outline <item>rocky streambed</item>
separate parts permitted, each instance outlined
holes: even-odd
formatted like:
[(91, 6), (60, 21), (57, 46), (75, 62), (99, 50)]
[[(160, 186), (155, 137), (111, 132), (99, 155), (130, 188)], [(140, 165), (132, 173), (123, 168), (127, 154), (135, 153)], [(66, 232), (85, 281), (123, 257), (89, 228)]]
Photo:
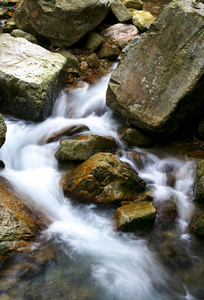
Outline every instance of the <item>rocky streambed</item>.
[[(203, 213), (203, 151), (202, 132), (203, 46), (201, 37), (203, 33), (203, 4), (186, 3), (184, 9), (179, 2), (172, 2), (152, 25), (148, 23), (139, 26), (136, 18), (144, 3), (137, 1), (96, 1), (91, 1), (87, 5), (63, 3), (59, 1), (20, 1), (14, 18), (18, 29), (9, 28), (9, 21), (0, 37), (0, 110), (3, 114), (1, 121), (1, 194), (0, 240), (1, 256), (0, 299), (148, 299), (203, 299), (202, 277), (204, 269), (202, 256), (204, 228)], [(82, 18), (84, 11), (101, 16), (91, 24)], [(64, 32), (65, 21), (71, 14), (75, 19), (71, 32)], [(163, 121), (157, 122), (158, 113), (164, 106)], [(190, 33), (186, 33), (182, 20), (188, 24), (192, 24)], [(52, 18), (56, 21), (56, 13), (59, 20), (58, 27), (53, 23), (45, 30)], [(185, 68), (194, 71), (183, 80)], [(181, 84), (175, 84), (179, 75)], [(77, 26), (81, 29), (73, 36)], [(118, 58), (118, 66), (112, 64)], [(174, 17), (173, 27), (169, 20)], [(113, 111), (106, 107), (106, 101)]]

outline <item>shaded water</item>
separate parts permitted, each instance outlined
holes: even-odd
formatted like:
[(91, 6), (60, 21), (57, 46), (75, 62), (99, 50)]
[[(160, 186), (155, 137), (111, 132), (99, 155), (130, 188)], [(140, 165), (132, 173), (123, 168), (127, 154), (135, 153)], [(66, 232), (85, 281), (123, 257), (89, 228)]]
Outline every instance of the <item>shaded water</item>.
[[(39, 124), (21, 121), (14, 119), (6, 119), (8, 130), (6, 143), (0, 150), (1, 159), (5, 162), (6, 168), (1, 174), (10, 181), (18, 192), (31, 205), (36, 206), (51, 219), (51, 224), (42, 237), (42, 243), (49, 254), (49, 246), (52, 246), (51, 257), (42, 265), (34, 266), (35, 259), (31, 256), (19, 255), (11, 259), (8, 265), (2, 265), (2, 274), (0, 280), (0, 294), (5, 294), (11, 299), (54, 299), (81, 300), (85, 299), (102, 300), (154, 300), (203, 299), (204, 288), (202, 284), (203, 266), (203, 259), (200, 251), (202, 247), (187, 231), (193, 210), (194, 162), (181, 160), (164, 153), (158, 153), (141, 149), (130, 149), (145, 153), (142, 165), (138, 167), (127, 154), (128, 146), (120, 141), (117, 134), (117, 128), (124, 124), (105, 106), (105, 94), (109, 78), (109, 74), (91, 87), (86, 84), (70, 93), (62, 92), (56, 103), (51, 117)], [(59, 145), (59, 140), (48, 144), (40, 144), (41, 140), (66, 126), (82, 124), (90, 127), (90, 133), (114, 137), (122, 151), (120, 159), (131, 164), (146, 182), (149, 189), (153, 191), (154, 203), (165, 201), (172, 197), (177, 205), (178, 217), (173, 228), (169, 230), (160, 227), (157, 220), (152, 231), (148, 233), (126, 234), (114, 231), (114, 224), (112, 219), (114, 212), (114, 208), (105, 208), (94, 205), (74, 204), (71, 199), (65, 198), (58, 182), (64, 169), (60, 169), (54, 155)], [(173, 264), (164, 258), (165, 248), (165, 242), (170, 240), (180, 254)], [(166, 171), (168, 167), (175, 177), (175, 183), (172, 187), (168, 185)]]

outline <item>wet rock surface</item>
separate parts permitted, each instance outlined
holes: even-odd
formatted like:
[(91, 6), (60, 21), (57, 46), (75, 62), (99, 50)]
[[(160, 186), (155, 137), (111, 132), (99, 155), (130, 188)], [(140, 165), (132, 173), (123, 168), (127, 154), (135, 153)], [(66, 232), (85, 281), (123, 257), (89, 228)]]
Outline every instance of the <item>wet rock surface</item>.
[(100, 153), (94, 155), (86, 161), (62, 176), (61, 185), (66, 196), (84, 202), (90, 202), (102, 204), (110, 204), (121, 201), (131, 200), (137, 196), (137, 194), (145, 189), (145, 182), (138, 177), (137, 173), (128, 166), (122, 162), (112, 154), (108, 153)]
[(72, 139), (62, 140), (60, 144), (60, 148), (58, 150), (55, 154), (55, 157), (60, 161), (66, 161), (75, 160), (84, 161), (86, 160), (95, 154), (101, 152), (107, 152), (114, 153), (116, 150), (116, 143), (114, 139), (112, 138), (95, 135), (89, 134), (90, 135), (85, 135)]
[(16, 251), (24, 252), (29, 250), (32, 245), (32, 243), (39, 232), (41, 230), (49, 223), (44, 217), (44, 222), (32, 212), (28, 208), (20, 199), (14, 192), (7, 180), (1, 177), (0, 180), (0, 247), (1, 251), (0, 258), (2, 259), (7, 255), (12, 253)]
[(118, 208), (115, 213), (114, 218), (116, 222), (116, 226), (117, 230), (125, 231), (125, 232), (129, 231), (133, 232), (137, 230), (149, 229), (153, 226), (156, 216), (156, 210), (153, 206), (151, 201), (140, 201), (136, 203), (131, 203)]

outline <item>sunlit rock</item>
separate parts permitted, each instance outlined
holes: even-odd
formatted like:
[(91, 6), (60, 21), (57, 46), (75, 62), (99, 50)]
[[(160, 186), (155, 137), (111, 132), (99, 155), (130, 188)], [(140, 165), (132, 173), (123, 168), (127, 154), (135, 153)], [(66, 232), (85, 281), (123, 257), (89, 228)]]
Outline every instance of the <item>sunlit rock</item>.
[(109, 137), (105, 137), (91, 134), (87, 135), (85, 135), (78, 137), (74, 139), (66, 139), (62, 140), (60, 144), (60, 148), (58, 150), (55, 154), (55, 157), (60, 161), (64, 161), (77, 160), (84, 161), (86, 160), (95, 154), (101, 152), (107, 152), (114, 153), (116, 150), (116, 143), (114, 139)]
[(69, 171), (69, 172), (62, 176), (61, 185), (66, 196), (84, 202), (92, 202), (102, 204), (109, 204), (121, 201), (126, 201), (133, 200), (137, 195), (137, 194), (145, 189), (145, 183), (142, 179), (138, 177), (137, 173), (126, 164), (122, 162), (111, 153), (100, 153), (93, 156), (83, 163)]
[(197, 3), (198, 8), (194, 8), (192, 1), (174, 1), (165, 8), (154, 23), (150, 26), (150, 30), (133, 44), (126, 53), (111, 76), (107, 93), (107, 105), (114, 111), (133, 124), (137, 127), (157, 135), (167, 136), (177, 131), (183, 130), (195, 120), (203, 113), (204, 101), (203, 85), (204, 77), (204, 61), (203, 57), (204, 49), (204, 10), (201, 2)]
[(46, 118), (51, 112), (59, 90), (59, 81), (60, 77), (63, 73), (63, 70), (66, 66), (66, 59), (60, 55), (49, 51), (39, 46), (29, 42), (23, 38), (15, 38), (7, 34), (1, 34), (0, 39), (0, 103), (1, 109), (7, 113), (11, 113), (17, 117), (34, 121), (40, 121)]
[(152, 14), (147, 11), (139, 10), (135, 10), (133, 13), (132, 22), (134, 25), (142, 31), (146, 31), (148, 29), (155, 19), (155, 18)]
[(33, 0), (22, 0), (18, 6), (15, 13), (15, 21), (18, 28), (29, 33), (34, 34), (44, 40), (48, 41), (55, 46), (64, 47), (69, 47), (78, 41), (86, 34), (91, 31), (100, 24), (108, 12), (110, 8), (111, 1), (107, 0), (95, 0), (83, 1), (79, 0), (71, 1), (51, 0), (49, 1), (39, 0), (40, 1)]
[(127, 204), (122, 206), (117, 209), (115, 213), (114, 218), (116, 222), (116, 228), (119, 230), (127, 232), (129, 231), (132, 232), (136, 230), (146, 229), (150, 229), (153, 225), (156, 217), (156, 210), (153, 206), (151, 201), (139, 201), (141, 202)]

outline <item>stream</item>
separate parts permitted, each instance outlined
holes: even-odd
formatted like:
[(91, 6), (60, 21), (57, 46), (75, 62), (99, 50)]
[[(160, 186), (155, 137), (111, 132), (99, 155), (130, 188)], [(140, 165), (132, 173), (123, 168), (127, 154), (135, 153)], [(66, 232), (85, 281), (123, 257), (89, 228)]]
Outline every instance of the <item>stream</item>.
[[(51, 224), (42, 234), (42, 249), (36, 245), (37, 253), (45, 247), (45, 252), (49, 254), (50, 248), (54, 249), (49, 259), (42, 264), (33, 267), (33, 260), (25, 254), (20, 254), (13, 257), (7, 266), (1, 265), (0, 292), (0, 299), (39, 300), (63, 299), (68, 300), (188, 300), (204, 300), (204, 287), (203, 282), (204, 274), (203, 251), (202, 245), (188, 231), (188, 227), (194, 208), (194, 201), (195, 161), (182, 159), (157, 149), (148, 149), (130, 148), (145, 154), (141, 166), (136, 165), (128, 153), (129, 149), (125, 143), (119, 140), (117, 129), (123, 125), (123, 121), (113, 114), (105, 105), (105, 95), (110, 75), (107, 75), (91, 86), (86, 83), (70, 92), (62, 91), (55, 104), (52, 115), (44, 122), (36, 124), (4, 116), (7, 126), (7, 137), (6, 142), (0, 150), (0, 157), (5, 163), (6, 167), (0, 174), (11, 182), (15, 189), (30, 206), (36, 207), (41, 211), (51, 220)], [(65, 198), (59, 185), (60, 175), (75, 164), (59, 164), (53, 155), (59, 147), (59, 141), (41, 145), (40, 141), (51, 134), (68, 126), (84, 124), (90, 128), (89, 133), (113, 137), (121, 150), (120, 159), (130, 164), (147, 183), (147, 188), (152, 190), (155, 204), (172, 198), (176, 204), (178, 216), (171, 229), (160, 227), (157, 221), (150, 232), (129, 233), (115, 232), (113, 220), (114, 209), (95, 205), (74, 203), (71, 199)], [(172, 262), (164, 257), (170, 240), (178, 254)], [(175, 178), (175, 183), (172, 188), (168, 183), (166, 169), (170, 169)]]

